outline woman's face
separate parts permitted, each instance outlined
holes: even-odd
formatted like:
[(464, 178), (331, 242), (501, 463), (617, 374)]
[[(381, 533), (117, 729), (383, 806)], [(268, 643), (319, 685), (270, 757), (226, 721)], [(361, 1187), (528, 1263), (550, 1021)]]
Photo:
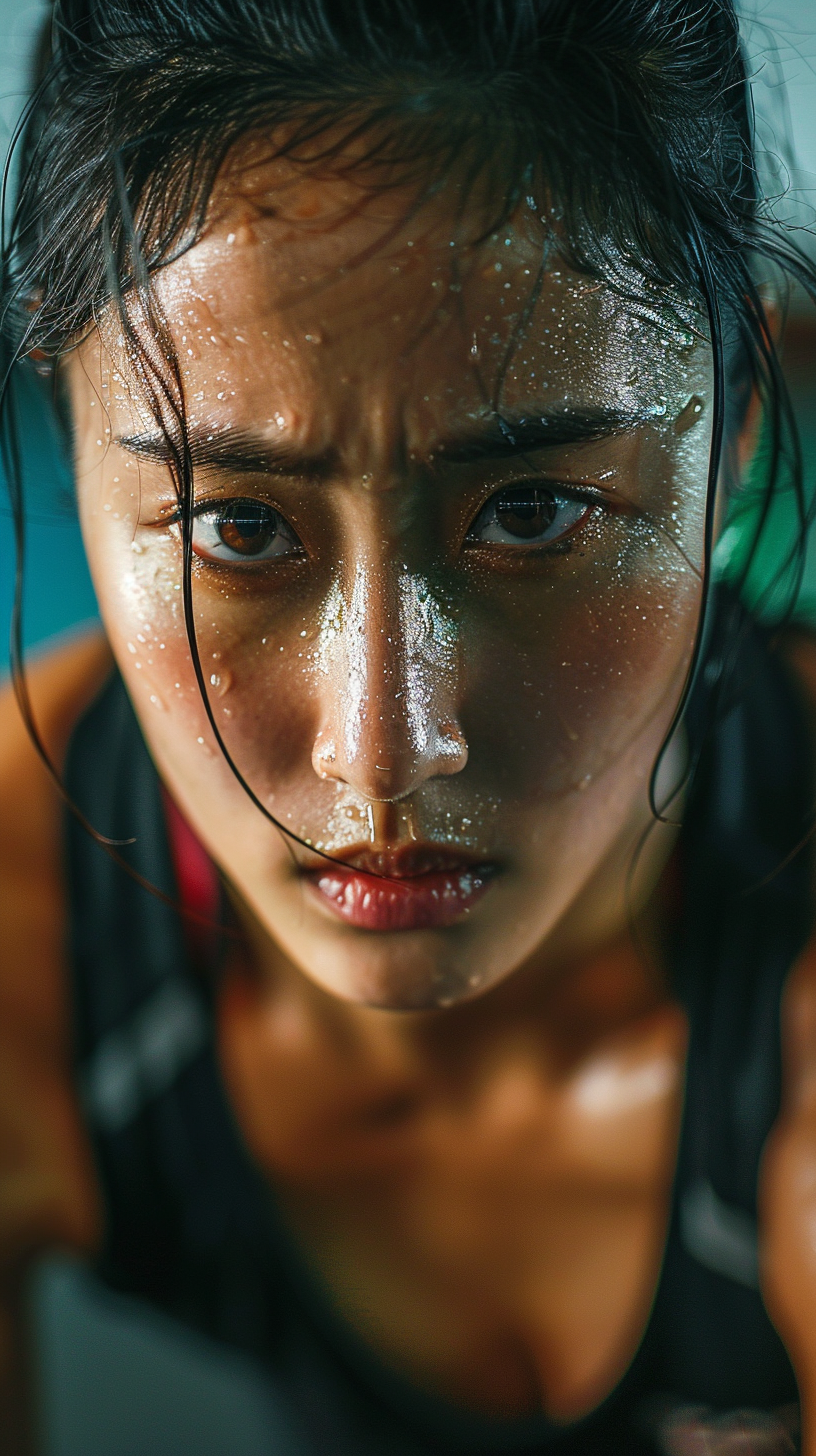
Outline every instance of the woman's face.
[(647, 781), (683, 686), (698, 617), (711, 410), (710, 348), (691, 330), (572, 271), (552, 252), (530, 309), (544, 246), (541, 225), (527, 205), (501, 234), (470, 247), (453, 203), (440, 197), (408, 220), (404, 193), (368, 194), (348, 178), (305, 176), (283, 162), (243, 166), (222, 186), (206, 236), (154, 280), (181, 364), (195, 477), (193, 597), (197, 639), (213, 712), (228, 751), (257, 797), (285, 828), (342, 865), (290, 844), (251, 802), (218, 749), (197, 688), (184, 621), (180, 527), (165, 443), (110, 319), (71, 361), (81, 516), (90, 562), (109, 637), (161, 775), (243, 901), (301, 970), (343, 998), (393, 1008), (448, 1006), (496, 983), (544, 948), (607, 932), (621, 911), (624, 874), (649, 815)]

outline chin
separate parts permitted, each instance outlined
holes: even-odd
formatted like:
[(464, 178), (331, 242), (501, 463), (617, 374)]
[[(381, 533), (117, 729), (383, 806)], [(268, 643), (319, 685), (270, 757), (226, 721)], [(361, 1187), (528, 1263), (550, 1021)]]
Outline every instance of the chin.
[(437, 944), (431, 949), (422, 932), (376, 938), (382, 943), (375, 947), (367, 936), (355, 936), (356, 945), (344, 944), (321, 954), (300, 960), (302, 970), (329, 993), (345, 1001), (369, 1008), (397, 1012), (412, 1012), (444, 1010), (474, 998), (494, 983), (497, 977), (486, 969), (480, 974), (467, 957), (457, 956), (445, 937), (433, 936)]
[(383, 976), (373, 985), (370, 980), (364, 984), (358, 984), (351, 980), (344, 986), (333, 985), (326, 988), (347, 1002), (371, 1009), (395, 1012), (417, 1012), (446, 1010), (479, 994), (467, 985), (441, 984), (437, 978), (423, 978), (419, 975), (411, 984), (402, 979)]

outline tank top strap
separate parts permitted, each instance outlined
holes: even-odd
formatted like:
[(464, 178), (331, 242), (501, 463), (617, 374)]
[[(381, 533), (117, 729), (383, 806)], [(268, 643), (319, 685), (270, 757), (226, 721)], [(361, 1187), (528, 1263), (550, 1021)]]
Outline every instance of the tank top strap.
[(696, 1393), (699, 1400), (716, 1408), (735, 1407), (752, 1391), (750, 1404), (768, 1407), (796, 1400), (796, 1384), (786, 1352), (766, 1312), (759, 1289), (757, 1189), (762, 1149), (779, 1112), (781, 1089), (780, 1006), (785, 980), (813, 929), (813, 860), (808, 839), (812, 806), (813, 746), (800, 693), (774, 644), (772, 633), (755, 624), (732, 595), (721, 589), (714, 634), (729, 648), (725, 661), (712, 654), (704, 694), (690, 710), (699, 714), (716, 699), (708, 723), (694, 724), (704, 744), (685, 815), (682, 842), (682, 909), (672, 949), (674, 979), (690, 1023), (684, 1110), (676, 1174), (672, 1224), (652, 1327), (653, 1380)]
[[(269, 1290), (261, 1287), (274, 1274), (267, 1257), (264, 1224), (265, 1186), (245, 1152), (222, 1086), (215, 1047), (212, 978), (204, 974), (177, 910), (137, 882), (69, 815), (66, 826), (77, 1083), (105, 1198), (106, 1229), (99, 1267), (107, 1283), (139, 1294), (216, 1337), (258, 1351), (271, 1341)], [(73, 733), (66, 766), (66, 788), (96, 830), (116, 841), (126, 864), (170, 901), (178, 903), (179, 887), (168, 837), (162, 789), (121, 679), (116, 673)], [(213, 882), (191, 858), (186, 844), (187, 896), (198, 894), (197, 910), (213, 909)]]
[(732, 595), (721, 591), (719, 636), (729, 645), (726, 662), (712, 655), (708, 676), (722, 678), (684, 818), (682, 842), (682, 911), (672, 951), (674, 982), (689, 1011), (691, 1032), (682, 1173), (686, 1178), (707, 1178), (724, 1199), (756, 1217), (757, 1175), (764, 1142), (778, 1114), (781, 1088), (780, 1002), (786, 978), (813, 930), (813, 857), (811, 840), (815, 750), (800, 693), (774, 642), (773, 633), (756, 625)]
[[(201, 971), (201, 946), (173, 905), (180, 899), (205, 923), (215, 888), (210, 866), (168, 804), (120, 677), (115, 675), (73, 733), (66, 769), (67, 789), (96, 829), (118, 841), (127, 864), (169, 899), (169, 904), (135, 881), (71, 818), (66, 829), (78, 1080), (105, 1199), (107, 1225), (100, 1269), (109, 1283), (150, 1300), (188, 1324), (274, 1364), (322, 1323), (318, 1315), (303, 1315), (267, 1186), (246, 1153), (221, 1082), (214, 1033), (214, 979)], [(781, 1065), (778, 1012), (785, 979), (812, 927), (811, 855), (790, 851), (811, 827), (812, 747), (799, 697), (767, 633), (758, 628), (726, 592), (719, 593), (714, 636), (729, 645), (727, 658), (711, 654), (710, 679), (689, 704), (692, 730), (704, 745), (686, 811), (682, 840), (681, 910), (671, 950), (673, 976), (691, 1021), (686, 1090), (669, 1239), (650, 1324), (631, 1372), (598, 1418), (607, 1422), (649, 1392), (721, 1409), (784, 1404), (797, 1396), (793, 1372), (762, 1303), (757, 1280), (757, 1178), (762, 1149), (779, 1108)], [(317, 1335), (318, 1363), (341, 1405), (351, 1397), (333, 1341)], [(535, 1449), (572, 1450), (572, 1434), (544, 1429)], [(582, 1425), (576, 1450), (588, 1450), (589, 1430)], [(533, 1449), (512, 1441), (482, 1449)], [(455, 1448), (425, 1441), (410, 1451)]]

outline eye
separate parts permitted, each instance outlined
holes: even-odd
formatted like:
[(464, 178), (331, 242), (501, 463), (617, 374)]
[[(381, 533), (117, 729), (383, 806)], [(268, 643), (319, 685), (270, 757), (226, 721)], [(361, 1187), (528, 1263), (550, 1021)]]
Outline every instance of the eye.
[(555, 543), (570, 534), (587, 519), (595, 507), (594, 503), (561, 494), (556, 489), (533, 482), (521, 482), (497, 492), (487, 502), (468, 530), (466, 540), (471, 543), (487, 543), (514, 546), (535, 546)]
[(246, 563), (302, 554), (303, 548), (293, 529), (276, 509), (259, 500), (240, 499), (200, 508), (194, 516), (192, 542), (194, 552), (205, 559), (233, 563)]

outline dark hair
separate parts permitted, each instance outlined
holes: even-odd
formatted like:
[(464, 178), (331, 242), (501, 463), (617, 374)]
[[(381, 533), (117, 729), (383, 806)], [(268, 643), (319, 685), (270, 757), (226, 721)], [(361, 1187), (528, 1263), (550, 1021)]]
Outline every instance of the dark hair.
[[(759, 288), (757, 263), (770, 264), (816, 293), (816, 271), (763, 204), (754, 157), (752, 107), (732, 0), (207, 0), (55, 0), (44, 72), (20, 132), (22, 161), (17, 201), (3, 251), (3, 439), (22, 560), (23, 512), (13, 398), (15, 372), (32, 352), (51, 367), (112, 302), (160, 423), (172, 422), (173, 471), (181, 505), (188, 635), (205, 704), (208, 696), (195, 642), (191, 594), (192, 477), (179, 364), (150, 287), (150, 274), (190, 245), (201, 228), (216, 174), (240, 137), (285, 123), (285, 150), (292, 158), (335, 157), (339, 166), (365, 166), (375, 185), (388, 186), (395, 176), (417, 178), (419, 202), (457, 175), (462, 208), (478, 193), (487, 235), (529, 194), (578, 266), (621, 287), (632, 270), (652, 289), (705, 304), (714, 356), (715, 392), (705, 567), (709, 575), (714, 488), (727, 435), (754, 385), (762, 398), (767, 432), (767, 471), (752, 544), (759, 540), (781, 479), (794, 487), (801, 531), (787, 574), (789, 603), (795, 601), (809, 516), (797, 430)], [(21, 649), (19, 584), (11, 660), (27, 716)], [(708, 625), (699, 635), (689, 692), (718, 633)], [(133, 308), (148, 322), (162, 356), (146, 350), (133, 323)], [(353, 165), (344, 144), (355, 138)]]

